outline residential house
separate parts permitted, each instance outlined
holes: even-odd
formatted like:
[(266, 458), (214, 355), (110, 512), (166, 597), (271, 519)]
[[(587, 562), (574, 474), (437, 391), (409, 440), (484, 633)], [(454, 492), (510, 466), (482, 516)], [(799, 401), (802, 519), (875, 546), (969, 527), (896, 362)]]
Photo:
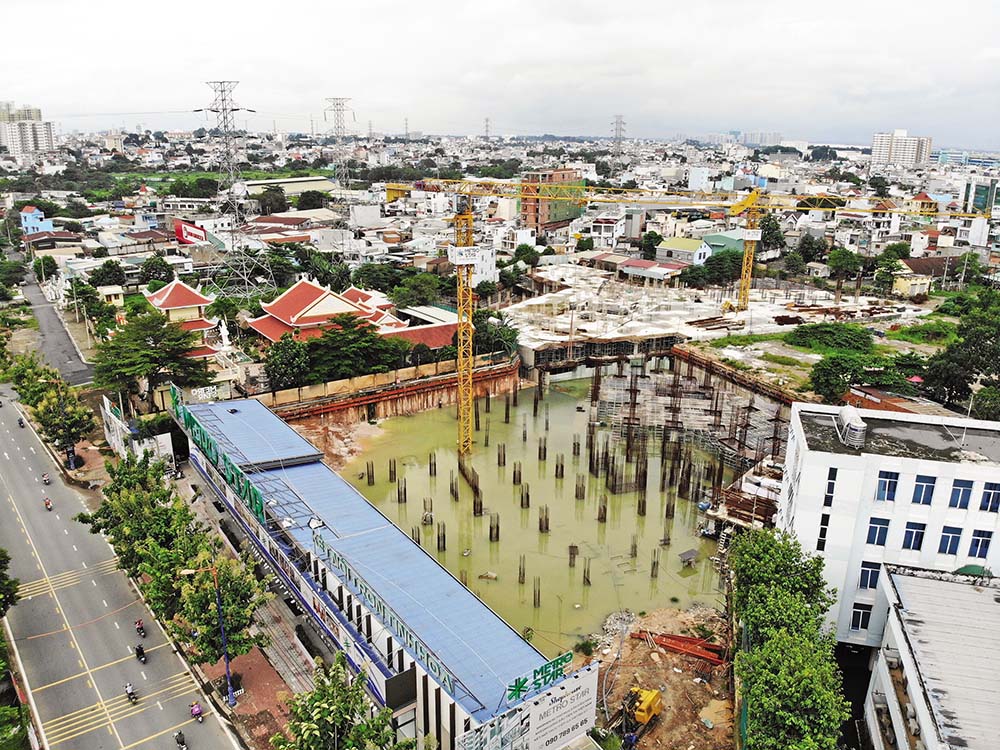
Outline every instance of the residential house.
[(45, 232), (54, 232), (54, 227), (51, 219), (46, 219), (44, 213), (36, 207), (31, 205), (26, 205), (19, 212), (21, 230), (23, 234), (27, 235)]
[(806, 263), (806, 272), (807, 276), (815, 278), (830, 278), (830, 269), (827, 264), (816, 261)]
[(206, 308), (214, 302), (215, 297), (204, 295), (197, 289), (191, 287), (179, 279), (176, 279), (155, 292), (144, 291), (145, 298), (156, 310), (165, 315), (168, 321), (178, 323), (183, 330), (197, 332), (200, 344), (188, 353), (189, 357), (198, 358), (214, 356), (220, 349), (210, 343), (209, 334), (215, 330), (220, 320), (207, 318)]
[(677, 261), (692, 265), (702, 265), (713, 253), (712, 248), (702, 239), (692, 239), (677, 237), (673, 237), (662, 240), (656, 249), (656, 261), (660, 262)]

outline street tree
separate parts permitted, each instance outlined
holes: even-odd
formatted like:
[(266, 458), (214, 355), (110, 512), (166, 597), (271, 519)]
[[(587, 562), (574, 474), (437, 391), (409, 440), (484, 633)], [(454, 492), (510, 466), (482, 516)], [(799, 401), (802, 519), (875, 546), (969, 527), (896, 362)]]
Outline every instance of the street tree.
[(498, 287), (495, 282), (487, 280), (483, 280), (476, 286), (474, 291), (480, 299), (488, 299), (495, 295), (498, 291)]
[(289, 703), (290, 716), (286, 729), (288, 734), (275, 734), (270, 741), (275, 750), (327, 750), (332, 747), (341, 750), (413, 750), (416, 741), (409, 739), (398, 741), (392, 723), (392, 712), (388, 709), (372, 712), (365, 688), (366, 678), (364, 671), (351, 675), (344, 652), (337, 652), (331, 665), (325, 667), (317, 660), (313, 690), (295, 695)]
[(320, 337), (308, 341), (309, 360), (310, 364), (308, 380), (311, 384), (343, 379), (368, 374), (386, 372), (404, 365), (410, 349), (410, 343), (398, 337), (380, 336), (374, 326), (351, 315), (345, 314), (331, 318), (331, 327)]
[(169, 625), (177, 637), (192, 644), (190, 657), (195, 664), (215, 664), (224, 656), (217, 604), (216, 580), (218, 587), (229, 657), (233, 658), (247, 653), (255, 647), (267, 645), (268, 639), (263, 632), (250, 632), (256, 611), (274, 596), (268, 590), (268, 579), (261, 580), (254, 573), (252, 559), (247, 556), (239, 559), (217, 556), (214, 551), (205, 550), (189, 562), (191, 569), (198, 571), (181, 582), (177, 619)]
[(797, 247), (799, 253), (806, 263), (816, 261), (825, 255), (828, 246), (825, 240), (820, 238), (816, 238), (808, 234), (804, 234), (801, 238)]
[(663, 236), (654, 231), (649, 231), (644, 234), (641, 239), (641, 248), (643, 260), (656, 260), (656, 248), (663, 240)]
[(790, 592), (800, 594), (808, 605), (815, 607), (824, 612), (834, 600), (823, 575), (823, 560), (819, 557), (805, 554), (799, 541), (790, 534), (772, 530), (753, 530), (735, 537), (730, 552), (730, 565), (736, 580), (733, 596), (734, 607), (741, 616), (746, 611), (751, 591), (759, 587), (767, 588), (778, 580)]
[(89, 277), (89, 282), (95, 287), (101, 286), (118, 285), (120, 286), (126, 284), (126, 275), (124, 270), (120, 264), (114, 260), (107, 260), (102, 265), (90, 272)]
[(791, 250), (784, 256), (784, 269), (786, 273), (791, 276), (797, 276), (803, 274), (806, 269), (806, 263), (801, 254), (796, 250)]
[(265, 371), (272, 391), (298, 387), (304, 383), (309, 371), (309, 361), (308, 348), (305, 342), (294, 339), (289, 333), (285, 333), (279, 340), (268, 347), (265, 357)]
[(168, 321), (164, 315), (155, 311), (138, 315), (127, 322), (111, 339), (100, 344), (94, 364), (95, 382), (101, 387), (122, 392), (138, 393), (140, 381), (145, 381), (146, 397), (150, 406), (154, 405), (154, 395), (157, 387), (169, 380), (180, 386), (197, 387), (209, 385), (213, 378), (204, 359), (188, 357), (189, 353), (199, 345), (199, 339), (196, 333), (183, 330), (178, 323)]
[(312, 210), (326, 207), (328, 197), (324, 192), (313, 190), (302, 191), (298, 198), (297, 205), (298, 210)]
[(437, 301), (440, 296), (440, 286), (436, 275), (429, 273), (419, 273), (405, 279), (400, 285), (395, 287), (389, 292), (389, 296), (397, 308), (427, 305)]
[(762, 249), (766, 250), (779, 249), (785, 247), (786, 242), (779, 223), (776, 217), (772, 213), (767, 213), (761, 220), (759, 226), (762, 234), (760, 242)]
[(970, 366), (967, 359), (961, 357), (951, 348), (932, 356), (928, 359), (926, 370), (923, 376), (923, 387), (934, 399), (948, 405), (962, 402), (972, 394), (971, 385), (975, 378), (975, 372)]
[(827, 403), (839, 403), (851, 385), (859, 384), (865, 380), (865, 376), (871, 364), (869, 356), (856, 354), (833, 354), (827, 356), (812, 366), (810, 377), (810, 385), (813, 391), (823, 397)]
[(535, 247), (526, 243), (522, 243), (515, 248), (514, 255), (514, 260), (522, 262), (530, 266), (536, 266), (539, 260), (540, 256)]
[(745, 747), (749, 750), (787, 750), (791, 748), (808, 748), (812, 750), (836, 750), (842, 724), (850, 717), (849, 704), (843, 695), (841, 677), (832, 656), (833, 641), (829, 639), (818, 641), (808, 635), (781, 630), (751, 650), (737, 653), (735, 670), (744, 687), (744, 699), (748, 707), (748, 716)]
[(874, 191), (876, 196), (882, 198), (887, 198), (889, 194), (889, 181), (883, 176), (877, 175), (869, 179), (868, 184)]
[(836, 280), (835, 299), (835, 304), (840, 304), (843, 285), (845, 279), (854, 277), (861, 270), (861, 259), (859, 255), (845, 248), (836, 247), (828, 254), (827, 263), (831, 276)]
[(32, 267), (34, 274), (38, 280), (46, 280), (50, 279), (58, 273), (58, 266), (56, 261), (52, 256), (44, 255), (35, 258)]
[(283, 212), (288, 210), (288, 202), (284, 191), (279, 185), (268, 185), (262, 193), (254, 194), (252, 197), (259, 202), (261, 214), (266, 215)]
[(57, 381), (54, 388), (46, 393), (35, 408), (34, 413), (44, 437), (59, 450), (67, 452), (74, 450), (76, 444), (94, 429), (96, 423), (93, 412), (63, 381)]
[(585, 237), (578, 240), (576, 244), (576, 251), (583, 252), (593, 250), (594, 246), (594, 241), (592, 237)]
[(157, 255), (153, 255), (143, 262), (140, 268), (139, 281), (144, 284), (151, 281), (156, 280), (164, 282), (171, 282), (174, 278), (174, 272), (172, 266), (162, 257)]
[(1000, 386), (992, 382), (990, 385), (986, 385), (976, 392), (971, 405), (971, 411), (973, 416), (978, 419), (993, 421), (1000, 421)]
[(903, 265), (894, 255), (882, 253), (876, 261), (876, 268), (874, 276), (874, 287), (883, 295), (888, 294), (892, 288), (897, 274), (903, 270)]
[(910, 243), (903, 241), (888, 243), (878, 258), (888, 258), (892, 257), (898, 259), (910, 258), (911, 248)]
[(0, 617), (4, 617), (11, 606), (17, 603), (19, 598), (17, 593), (20, 583), (18, 579), (9, 577), (9, 568), (11, 559), (6, 549), (0, 548)]

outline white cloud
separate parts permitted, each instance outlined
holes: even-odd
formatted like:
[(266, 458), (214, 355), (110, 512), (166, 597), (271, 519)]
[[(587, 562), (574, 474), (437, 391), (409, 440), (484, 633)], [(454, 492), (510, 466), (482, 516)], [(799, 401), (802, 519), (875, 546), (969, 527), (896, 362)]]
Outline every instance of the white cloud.
[(247, 117), (251, 127), (306, 130), (312, 118), (320, 130), (325, 96), (351, 96), (359, 133), (371, 119), (376, 129), (399, 133), (407, 116), (411, 130), (444, 133), (479, 132), (487, 115), (496, 133), (609, 134), (614, 113), (625, 115), (630, 136), (655, 136), (726, 129), (778, 129), (790, 137), (864, 142), (874, 130), (899, 127), (934, 137), (936, 144), (1000, 147), (994, 126), (999, 114), (995, 36), (1000, 10), (991, 3), (868, 2), (852, 0), (825, 6), (770, 0), (749, 4), (733, 0), (604, 2), (589, 0), (511, 0), (496, 3), (453, 0), (347, 2), (305, 0), (295, 3), (178, 0), (154, 9), (107, 1), (35, 0), (31, 32), (6, 34), (0, 52), (0, 98), (35, 104), (65, 129), (116, 126), (183, 126), (205, 121), (185, 112), (209, 104), (212, 93), (203, 81), (220, 78), (240, 79), (236, 100), (261, 114)]

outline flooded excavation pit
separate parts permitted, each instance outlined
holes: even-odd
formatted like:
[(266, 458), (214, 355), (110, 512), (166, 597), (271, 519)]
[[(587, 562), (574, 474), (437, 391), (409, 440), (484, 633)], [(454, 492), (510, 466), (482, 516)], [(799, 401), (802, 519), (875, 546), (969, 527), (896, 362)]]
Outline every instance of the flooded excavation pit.
[[(583, 637), (598, 631), (608, 613), (624, 608), (639, 612), (698, 603), (717, 607), (721, 602), (715, 565), (716, 541), (700, 536), (698, 502), (708, 497), (708, 489), (720, 471), (730, 477), (719, 456), (690, 442), (669, 443), (663, 448), (658, 437), (632, 441), (629, 446), (612, 431), (597, 425), (588, 437), (587, 381), (574, 381), (551, 387), (539, 400), (535, 390), (522, 390), (516, 402), (502, 393), (478, 404), (479, 427), (464, 476), (457, 461), (455, 409), (440, 409), (384, 420), (378, 433), (368, 438), (363, 451), (345, 463), (340, 473), (379, 509), (540, 650), (549, 656), (572, 647)], [(465, 477), (478, 475), (478, 494)], [(314, 428), (296, 424), (306, 434)]]

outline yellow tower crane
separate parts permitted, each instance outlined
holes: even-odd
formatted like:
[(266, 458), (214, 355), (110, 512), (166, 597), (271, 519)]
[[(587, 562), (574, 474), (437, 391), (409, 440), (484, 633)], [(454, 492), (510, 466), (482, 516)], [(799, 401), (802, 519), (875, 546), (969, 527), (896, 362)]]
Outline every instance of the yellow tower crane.
[(458, 308), (458, 449), (461, 458), (471, 453), (474, 397), (473, 392), (473, 330), (472, 317), (474, 302), (471, 281), (477, 253), (474, 247), (472, 201), (475, 196), (546, 201), (568, 201), (583, 205), (594, 203), (616, 204), (629, 203), (667, 209), (696, 208), (720, 208), (733, 218), (744, 215), (744, 247), (740, 280), (736, 300), (727, 304), (728, 308), (739, 311), (748, 309), (756, 249), (762, 233), (759, 224), (762, 213), (779, 210), (804, 211), (843, 211), (856, 214), (894, 214), (929, 217), (990, 218), (990, 213), (942, 212), (937, 210), (902, 208), (884, 200), (875, 207), (845, 207), (846, 199), (830, 195), (800, 196), (764, 193), (754, 190), (749, 193), (673, 191), (619, 188), (589, 188), (567, 183), (546, 184), (542, 193), (538, 184), (490, 181), (429, 179), (411, 184), (386, 184), (387, 201), (392, 201), (415, 190), (455, 193), (458, 197), (458, 209), (453, 219), (455, 226), (455, 246), (449, 250), (449, 260), (456, 268)]
[(455, 227), (455, 246), (449, 252), (449, 261), (455, 266), (457, 282), (457, 372), (458, 452), (461, 459), (471, 453), (473, 438), (473, 416), (474, 400), (473, 379), (474, 367), (473, 344), (473, 325), (474, 297), (471, 280), (478, 254), (473, 241), (474, 216), (472, 210), (472, 196), (459, 193), (457, 211), (453, 220)]

